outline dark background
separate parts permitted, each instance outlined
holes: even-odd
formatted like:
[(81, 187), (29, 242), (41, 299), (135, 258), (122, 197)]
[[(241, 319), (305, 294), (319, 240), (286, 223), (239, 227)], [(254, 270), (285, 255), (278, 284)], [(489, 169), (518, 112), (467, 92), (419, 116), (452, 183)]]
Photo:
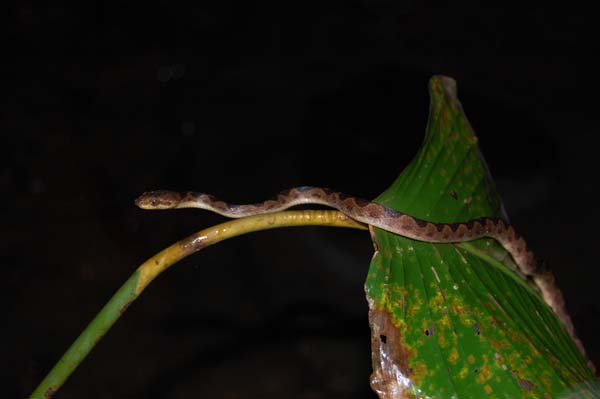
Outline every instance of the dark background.
[[(89, 2), (42, 5), (25, 1), (9, 8), (3, 66), (0, 170), (2, 237), (0, 242), (4, 304), (1, 382), (4, 397), (26, 397), (101, 307), (142, 261), (171, 243), (224, 218), (202, 211), (143, 212), (133, 206), (134, 197), (149, 189), (199, 190), (238, 203), (262, 200), (283, 189), (299, 185), (322, 185), (371, 199), (385, 189), (415, 154), (423, 137), (428, 109), (427, 80), (438, 72), (457, 79), (460, 96), (512, 220), (540, 257), (549, 261), (564, 292), (577, 329), (596, 364), (600, 364), (597, 247), (597, 135), (598, 115), (592, 57), (594, 13), (585, 9), (522, 4), (514, 8), (481, 8), (476, 1), (459, 7), (443, 2), (364, 1), (243, 4), (229, 1), (180, 5), (167, 3), (110, 5)], [(369, 388), (370, 342), (363, 285), (372, 250), (368, 234), (358, 231), (307, 228), (269, 231), (235, 239), (198, 253), (160, 276), (111, 330), (58, 393), (57, 398), (295, 397), (300, 398), (374, 397)]]

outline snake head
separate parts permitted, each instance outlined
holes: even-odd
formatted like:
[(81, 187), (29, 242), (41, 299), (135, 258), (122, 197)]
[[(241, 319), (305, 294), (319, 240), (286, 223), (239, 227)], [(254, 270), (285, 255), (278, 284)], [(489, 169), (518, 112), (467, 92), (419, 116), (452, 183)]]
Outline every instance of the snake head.
[(142, 195), (135, 200), (135, 203), (139, 208), (151, 210), (170, 209), (175, 208), (182, 198), (181, 194), (171, 191), (161, 190), (156, 191), (151, 191), (143, 193)]

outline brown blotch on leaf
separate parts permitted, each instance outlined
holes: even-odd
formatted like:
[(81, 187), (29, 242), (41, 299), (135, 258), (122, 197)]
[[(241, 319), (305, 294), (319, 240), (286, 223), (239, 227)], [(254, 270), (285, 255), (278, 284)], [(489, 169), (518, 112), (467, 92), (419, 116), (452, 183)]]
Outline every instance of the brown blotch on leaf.
[(55, 394), (57, 390), (55, 388), (51, 387), (47, 389), (44, 394), (44, 398), (48, 399), (52, 398), (54, 394)]
[(534, 389), (535, 388), (535, 384), (531, 381), (527, 379), (518, 379), (518, 383), (521, 388), (525, 391), (528, 392)]
[(373, 373), (371, 374), (370, 381), (371, 388), (377, 393), (380, 399), (407, 399), (412, 397), (411, 384), (407, 382), (411, 377), (412, 371), (409, 367), (409, 359), (415, 353), (404, 346), (398, 327), (394, 325), (391, 317), (386, 311), (379, 309), (369, 309), (369, 322), (371, 330), (372, 359)]

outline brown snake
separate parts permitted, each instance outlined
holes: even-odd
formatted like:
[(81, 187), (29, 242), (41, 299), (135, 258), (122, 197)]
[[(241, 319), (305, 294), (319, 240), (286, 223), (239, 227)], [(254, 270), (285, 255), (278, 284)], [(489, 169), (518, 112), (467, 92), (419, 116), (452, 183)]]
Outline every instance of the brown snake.
[(324, 188), (312, 187), (297, 187), (280, 193), (276, 198), (253, 204), (235, 205), (224, 202), (208, 194), (191, 192), (181, 193), (170, 191), (153, 191), (145, 193), (135, 200), (137, 206), (143, 209), (159, 209), (198, 208), (208, 210), (232, 218), (238, 218), (281, 211), (300, 204), (320, 204), (335, 208), (354, 220), (415, 240), (433, 243), (457, 243), (487, 237), (497, 240), (512, 257), (520, 272), (527, 277), (531, 278), (540, 291), (543, 298), (563, 323), (580, 350), (585, 354), (582, 344), (576, 336), (572, 322), (566, 310), (562, 294), (555, 284), (552, 273), (538, 266), (534, 255), (527, 247), (525, 240), (516, 233), (513, 227), (498, 218), (480, 218), (458, 223), (436, 223), (425, 221), (373, 202), (350, 196)]

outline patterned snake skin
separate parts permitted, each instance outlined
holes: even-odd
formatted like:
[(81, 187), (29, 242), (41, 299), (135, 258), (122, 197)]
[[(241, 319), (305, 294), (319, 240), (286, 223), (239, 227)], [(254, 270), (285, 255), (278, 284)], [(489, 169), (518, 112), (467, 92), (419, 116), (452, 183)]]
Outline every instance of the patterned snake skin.
[(220, 200), (209, 194), (191, 192), (183, 193), (168, 191), (153, 191), (145, 193), (135, 200), (136, 205), (143, 209), (159, 209), (198, 208), (208, 210), (232, 218), (238, 218), (281, 211), (300, 204), (320, 204), (335, 208), (354, 220), (415, 240), (434, 243), (456, 243), (487, 237), (497, 240), (512, 257), (520, 272), (527, 277), (531, 278), (540, 291), (543, 298), (563, 323), (580, 350), (585, 354), (582, 344), (576, 336), (572, 322), (566, 310), (562, 294), (556, 285), (552, 273), (538, 265), (534, 255), (527, 247), (525, 240), (516, 233), (513, 227), (498, 218), (480, 218), (458, 223), (435, 223), (416, 218), (370, 201), (336, 192), (326, 188), (310, 187), (296, 187), (280, 193), (276, 198), (253, 204), (235, 205)]

